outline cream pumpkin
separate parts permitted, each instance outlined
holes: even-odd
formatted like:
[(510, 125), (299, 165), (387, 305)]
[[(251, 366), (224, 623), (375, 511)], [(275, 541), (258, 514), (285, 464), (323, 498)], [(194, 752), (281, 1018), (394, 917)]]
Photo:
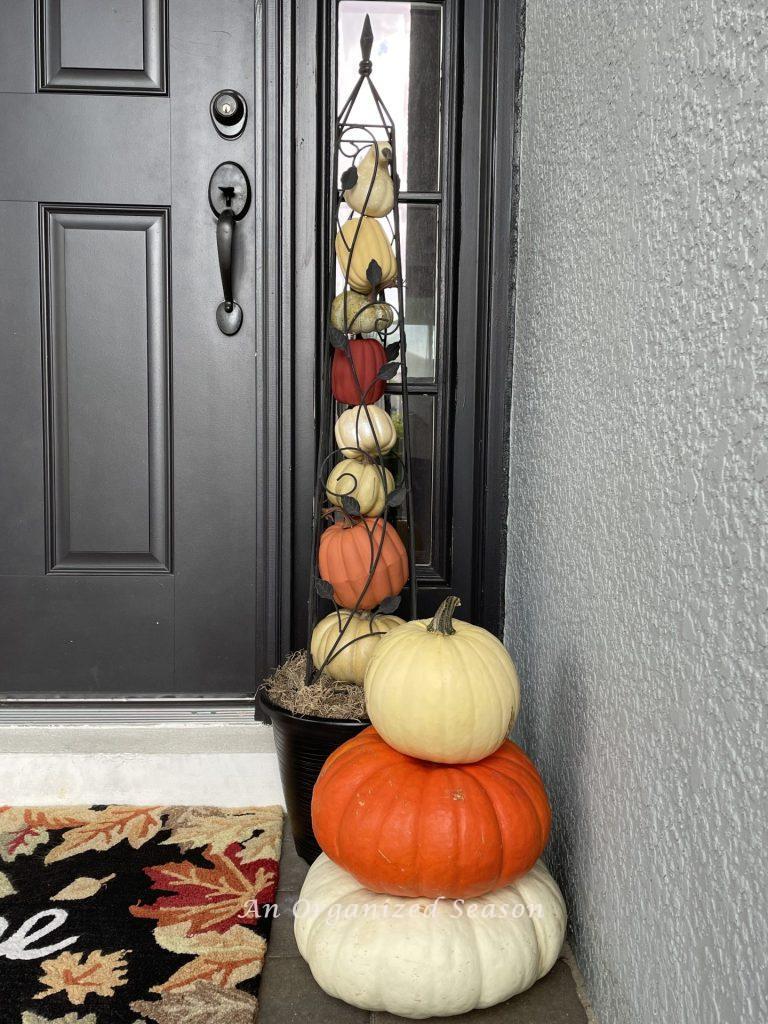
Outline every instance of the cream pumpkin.
[(384, 509), (387, 495), (394, 490), (394, 479), (390, 471), (373, 462), (346, 458), (333, 467), (326, 481), (326, 494), (331, 504), (342, 508), (344, 496), (353, 497), (358, 503), (361, 515), (374, 517), (380, 515)]
[(354, 406), (344, 411), (339, 417), (335, 425), (335, 436), (338, 447), (346, 458), (358, 460), (364, 459), (366, 455), (374, 457), (389, 452), (397, 443), (397, 432), (393, 421), (386, 411), (376, 405)]
[(372, 286), (367, 277), (368, 268), (372, 260), (376, 261), (381, 271), (381, 281), (376, 287), (376, 291), (381, 291), (394, 283), (397, 275), (397, 265), (392, 247), (378, 221), (367, 216), (351, 218), (343, 224), (336, 237), (335, 248), (342, 274), (347, 275), (347, 283), (352, 290), (365, 294), (371, 293)]
[(514, 664), (502, 644), (491, 634), (480, 627), (451, 618), (460, 600), (452, 596), (445, 601), (433, 619), (412, 621), (380, 644), (368, 667), (364, 682), (368, 714), (376, 730), (386, 742), (400, 752), (417, 758), (444, 763), (469, 763), (481, 760), (499, 748), (516, 718), (520, 707), (519, 681)]
[(404, 620), (396, 616), (379, 614), (372, 616), (368, 613), (352, 613), (344, 608), (337, 613), (333, 612), (318, 622), (313, 631), (311, 641), (311, 653), (314, 665), (318, 669), (325, 662), (342, 630), (343, 634), (330, 661), (324, 667), (324, 672), (333, 678), (362, 685), (366, 668), (383, 635), (404, 624)]
[(370, 892), (323, 854), (311, 865), (295, 908), (295, 933), (299, 951), (309, 965), (315, 980), (328, 994), (360, 1008), (418, 1019), (449, 1016), (493, 1006), (529, 988), (550, 970), (560, 953), (566, 926), (566, 909), (558, 886), (541, 861), (512, 884), (481, 897), (462, 901), (394, 897)]

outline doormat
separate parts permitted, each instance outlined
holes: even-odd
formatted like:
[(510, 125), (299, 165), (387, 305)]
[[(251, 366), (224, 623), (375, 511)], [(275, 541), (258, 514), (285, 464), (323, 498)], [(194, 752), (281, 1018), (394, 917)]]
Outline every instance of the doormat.
[(87, 807), (0, 807), (0, 1023), (13, 1024), (253, 1024), (258, 1014), (257, 992), (275, 905), (283, 816), (282, 808), (134, 807), (111, 805)]

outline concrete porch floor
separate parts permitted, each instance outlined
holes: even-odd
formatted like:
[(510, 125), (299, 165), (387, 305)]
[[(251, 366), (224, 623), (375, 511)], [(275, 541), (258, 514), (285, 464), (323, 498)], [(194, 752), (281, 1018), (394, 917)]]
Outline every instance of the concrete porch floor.
[[(168, 803), (234, 806), (283, 803), (270, 727), (253, 726), (205, 725), (98, 727), (0, 727), (0, 803), (36, 805), (76, 803)], [(285, 831), (278, 898), (280, 914), (273, 922), (261, 988), (259, 1024), (393, 1024), (401, 1018), (358, 1010), (323, 994), (295, 946), (291, 908), (297, 898), (308, 866), (297, 855), (289, 832)], [(548, 975), (528, 991), (499, 1006), (444, 1020), (477, 1024), (594, 1024), (594, 1019), (579, 999), (580, 988), (567, 960), (567, 951)]]
[[(394, 1024), (405, 1019), (385, 1013), (372, 1013), (352, 1007), (326, 995), (315, 982), (307, 965), (298, 953), (294, 938), (291, 908), (297, 899), (308, 867), (296, 853), (289, 830), (285, 830), (278, 895), (279, 915), (274, 919), (261, 986), (259, 1024)], [(433, 1023), (474, 1024), (596, 1024), (580, 1000), (576, 979), (566, 959), (567, 953), (558, 960), (550, 973), (528, 991), (496, 1007), (448, 1018), (429, 1018)]]

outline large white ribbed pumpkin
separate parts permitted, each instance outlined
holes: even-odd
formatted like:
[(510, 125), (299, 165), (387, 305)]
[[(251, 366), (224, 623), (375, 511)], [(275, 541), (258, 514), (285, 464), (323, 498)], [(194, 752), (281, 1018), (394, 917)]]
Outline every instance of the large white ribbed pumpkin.
[(383, 635), (404, 623), (403, 619), (393, 615), (377, 614), (373, 616), (367, 612), (353, 614), (350, 610), (340, 609), (338, 613), (334, 611), (316, 624), (311, 637), (311, 653), (314, 665), (318, 669), (325, 661), (343, 629), (343, 634), (330, 661), (325, 664), (324, 672), (332, 678), (362, 685), (366, 668)]
[(503, 645), (485, 629), (452, 618), (459, 599), (451, 596), (445, 600), (432, 620), (414, 620), (381, 641), (368, 667), (364, 681), (367, 710), (373, 726), (385, 741), (400, 752), (421, 759), (445, 763), (472, 763), (488, 756), (501, 746), (520, 709), (520, 688), (515, 666)]
[(321, 988), (332, 996), (365, 1010), (384, 1011), (414, 1019), (454, 1015), (495, 1005), (529, 988), (551, 969), (562, 947), (567, 915), (560, 890), (542, 862), (512, 884), (480, 898), (463, 901), (394, 897), (370, 892), (323, 854), (311, 866), (295, 908), (295, 933), (298, 947)]

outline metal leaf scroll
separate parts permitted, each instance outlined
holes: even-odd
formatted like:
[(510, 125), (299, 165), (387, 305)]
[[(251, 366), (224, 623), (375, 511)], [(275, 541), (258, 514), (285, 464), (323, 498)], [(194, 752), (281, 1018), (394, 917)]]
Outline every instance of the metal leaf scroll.
[(343, 190), (348, 190), (353, 188), (356, 184), (358, 180), (358, 172), (356, 166), (352, 165), (341, 175), (341, 185)]
[[(333, 186), (327, 291), (329, 307), (321, 353), (320, 405), (313, 520), (313, 538), (309, 588), (307, 648), (309, 652), (314, 626), (327, 609), (321, 609), (321, 602), (331, 602), (336, 611), (339, 630), (322, 664), (314, 666), (307, 657), (307, 685), (316, 680), (330, 661), (357, 639), (345, 638), (346, 628), (361, 609), (380, 560), (387, 530), (379, 527), (389, 523), (392, 530), (406, 526), (409, 563), (408, 611), (411, 618), (417, 617), (417, 592), (407, 360), (399, 205), (400, 178), (397, 172), (397, 143), (394, 123), (372, 79), (373, 32), (367, 15), (363, 26), (358, 79), (337, 117), (332, 174)], [(370, 541), (370, 570), (353, 608), (344, 616), (335, 601), (333, 585), (320, 578), (317, 561), (321, 535), (326, 526), (346, 521), (367, 530)], [(348, 446), (343, 453), (333, 448), (334, 424), (338, 414), (332, 386), (338, 368), (346, 376), (345, 398), (357, 395), (358, 419), (375, 437), (368, 399), (384, 385), (383, 405), (391, 413), (392, 395), (400, 395), (403, 426), (401, 442), (385, 454), (377, 443), (375, 452)], [(393, 248), (396, 268), (395, 279), (382, 288), (383, 267), (373, 258), (365, 269), (370, 291), (361, 297), (350, 287), (350, 275), (359, 233), (378, 174), (391, 174), (395, 202), (389, 215), (375, 218)], [(361, 366), (346, 334), (330, 326), (330, 304), (337, 292), (333, 241), (350, 214), (343, 193), (356, 189), (355, 211), (359, 216), (355, 231), (345, 233), (346, 252), (343, 262), (343, 319), (351, 335), (375, 335), (382, 343), (386, 360), (372, 379), (360, 380)], [(361, 472), (344, 467), (343, 475), (354, 484), (345, 495), (327, 489), (328, 476), (342, 458), (351, 458)], [(374, 314), (375, 331), (356, 332), (353, 322), (376, 304), (388, 305), (391, 315)], [(355, 113), (360, 91), (367, 90), (373, 102), (374, 119), (366, 121)], [(381, 600), (375, 614), (391, 614), (401, 605), (400, 593)], [(361, 161), (372, 149), (375, 157), (365, 165), (370, 178), (366, 195), (360, 201)], [(377, 513), (363, 512), (358, 494), (373, 495), (369, 508)], [(331, 367), (333, 358), (339, 359), (338, 349), (345, 353), (344, 361)], [(390, 150), (388, 160), (378, 159), (383, 146)], [(356, 491), (366, 473), (366, 491)], [(396, 290), (396, 304), (386, 293)], [(347, 164), (339, 180), (340, 163)]]
[(383, 365), (378, 371), (376, 375), (377, 379), (381, 381), (388, 381), (394, 378), (398, 373), (401, 364), (398, 362), (391, 362)]
[(388, 598), (381, 602), (378, 608), (378, 612), (382, 614), (392, 614), (399, 608), (401, 601), (400, 595), (395, 595)]
[(377, 289), (381, 282), (382, 278), (382, 272), (380, 266), (376, 260), (372, 259), (369, 264), (366, 272), (366, 276), (373, 289)]
[(328, 329), (328, 339), (332, 347), (344, 350), (348, 349), (348, 337), (331, 325)]

